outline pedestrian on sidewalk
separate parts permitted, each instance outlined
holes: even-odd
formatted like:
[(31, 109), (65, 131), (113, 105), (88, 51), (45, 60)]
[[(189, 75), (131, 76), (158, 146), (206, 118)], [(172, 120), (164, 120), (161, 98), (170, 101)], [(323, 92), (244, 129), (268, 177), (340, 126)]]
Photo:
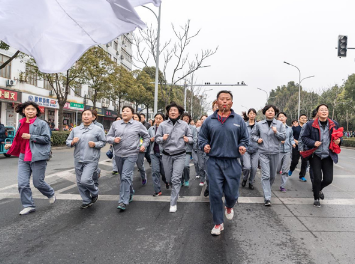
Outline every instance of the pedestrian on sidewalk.
[(177, 202), (181, 186), (181, 178), (184, 168), (186, 152), (185, 145), (187, 143), (193, 144), (192, 134), (188, 124), (180, 119), (180, 118), (184, 111), (183, 107), (179, 106), (175, 102), (171, 102), (166, 108), (167, 114), (166, 113), (167, 120), (163, 121), (159, 126), (156, 134), (155, 141), (157, 143), (163, 147), (162, 155), (162, 159), (166, 180), (172, 188), (169, 212), (174, 213), (177, 211)]
[(7, 154), (19, 157), (18, 164), (18, 189), (20, 194), (21, 202), (24, 208), (19, 214), (21, 215), (25, 215), (35, 211), (35, 205), (33, 201), (31, 188), (30, 187), (30, 178), (32, 173), (34, 187), (38, 189), (41, 193), (49, 199), (49, 203), (53, 204), (56, 200), (55, 193), (52, 187), (44, 181), (47, 164), (50, 155), (51, 147), (50, 129), (46, 122), (40, 119), (39, 117), (41, 113), (38, 104), (28, 101), (18, 105), (15, 110), (18, 113), (24, 117), (19, 121), (19, 125), (15, 137), (12, 144), (6, 144), (4, 149), (8, 149)]
[[(199, 134), (199, 147), (204, 150), (209, 157), (207, 164), (207, 170), (209, 178), (209, 188), (210, 206), (213, 217), (214, 226), (210, 233), (213, 235), (219, 235), (224, 228), (224, 220), (223, 211), (225, 211), (225, 215), (228, 220), (232, 220), (234, 215), (233, 208), (238, 199), (239, 193), (239, 185), (242, 169), (240, 162), (238, 161), (245, 152), (249, 144), (249, 135), (246, 125), (241, 116), (237, 115), (231, 108), (233, 104), (233, 96), (230, 91), (222, 90), (217, 95), (217, 99), (218, 109), (204, 121)], [(225, 198), (225, 204), (223, 204), (223, 194)]]
[(160, 175), (162, 175), (162, 180), (165, 184), (167, 189), (169, 189), (169, 185), (167, 181), (166, 181), (162, 160), (162, 152), (163, 148), (161, 144), (156, 143), (155, 140), (156, 134), (159, 126), (164, 120), (165, 119), (163, 114), (161, 113), (157, 113), (154, 117), (154, 124), (148, 129), (148, 133), (150, 137), (150, 147), (151, 151), (150, 153), (152, 164), (152, 180), (154, 189), (154, 193), (153, 195), (154, 197), (162, 195), (161, 188)]
[(276, 172), (279, 160), (280, 147), (281, 141), (286, 141), (286, 132), (285, 128), (281, 122), (275, 119), (275, 117), (279, 111), (277, 107), (273, 105), (268, 105), (263, 108), (262, 112), (265, 116), (265, 120), (259, 121), (256, 125), (252, 132), (252, 140), (258, 143), (259, 149), (259, 157), (262, 175), (261, 179), (264, 195), (265, 206), (271, 206), (271, 188), (276, 176)]
[(94, 181), (94, 174), (97, 170), (98, 164), (100, 157), (100, 149), (106, 145), (106, 140), (104, 131), (98, 126), (94, 124), (93, 119), (94, 114), (92, 109), (87, 109), (82, 112), (82, 121), (81, 125), (74, 128), (69, 135), (66, 141), (66, 145), (69, 147), (74, 147), (74, 161), (77, 185), (80, 194), (83, 201), (80, 207), (81, 209), (85, 209), (93, 205), (98, 199), (99, 190)]
[(278, 120), (282, 122), (282, 123), (285, 128), (286, 135), (286, 139), (283, 141), (281, 141), (280, 153), (279, 157), (279, 161), (277, 169), (277, 173), (281, 171), (281, 180), (280, 191), (285, 193), (286, 191), (286, 184), (288, 176), (288, 171), (290, 166), (291, 158), (291, 153), (292, 149), (296, 147), (295, 141), (294, 140), (292, 128), (287, 125), (286, 120), (287, 122), (287, 117), (286, 113), (282, 112), (279, 112), (277, 116)]
[(258, 149), (258, 143), (252, 140), (251, 137), (251, 132), (255, 125), (256, 124), (255, 119), (257, 112), (254, 108), (250, 108), (247, 113), (243, 111), (243, 117), (247, 127), (249, 135), (249, 145), (246, 152), (242, 157), (243, 165), (243, 176), (242, 187), (245, 187), (248, 180), (249, 178), (249, 189), (254, 190), (254, 184), (256, 172), (257, 172), (259, 156)]
[[(146, 152), (148, 148), (149, 149), (148, 147), (142, 151), (141, 152), (141, 147), (143, 144), (143, 139), (144, 138), (140, 137), (139, 146), (140, 152), (139, 150), (138, 157), (136, 163), (137, 167), (141, 177), (141, 181), (143, 186), (146, 185), (147, 181), (147, 177), (144, 165), (144, 157), (146, 156)], [(135, 113), (133, 115), (133, 119), (138, 122), (141, 122), (141, 117), (139, 114)]]
[[(323, 189), (332, 183), (333, 179), (333, 163), (338, 163), (338, 154), (334, 153), (330, 148), (331, 143), (331, 137), (334, 130), (340, 128), (336, 121), (329, 119), (329, 112), (327, 104), (321, 104), (316, 107), (318, 117), (314, 120), (308, 121), (302, 135), (303, 151), (313, 152), (309, 157), (310, 164), (313, 171), (314, 179), (313, 184), (314, 206), (317, 207), (321, 207), (319, 199), (324, 199)], [(333, 141), (337, 145), (341, 145), (342, 137)]]
[[(129, 203), (133, 200), (133, 196), (134, 192), (133, 187), (133, 174), (134, 166), (137, 161), (139, 152), (144, 152), (149, 144), (149, 136), (147, 130), (142, 123), (133, 120), (134, 109), (129, 106), (123, 106), (122, 111), (122, 120), (114, 121), (106, 137), (108, 143), (113, 144), (117, 168), (120, 176), (120, 196), (117, 209), (124, 211)], [(143, 143), (139, 148), (140, 142), (140, 138), (143, 138)]]

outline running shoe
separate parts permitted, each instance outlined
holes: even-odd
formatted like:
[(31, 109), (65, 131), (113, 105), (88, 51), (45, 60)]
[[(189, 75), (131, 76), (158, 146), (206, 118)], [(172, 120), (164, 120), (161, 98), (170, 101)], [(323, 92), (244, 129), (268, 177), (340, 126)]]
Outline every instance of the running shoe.
[(266, 200), (264, 205), (267, 206), (271, 206), (271, 204), (270, 200)]
[(232, 220), (234, 216), (234, 212), (233, 208), (231, 208), (225, 207), (225, 215), (228, 220)]
[(208, 197), (209, 195), (209, 190), (207, 187), (204, 192), (204, 197)]
[(325, 196), (324, 198), (324, 194), (321, 190), (319, 193), (319, 198), (323, 200), (324, 200)]
[(200, 182), (199, 185), (200, 186), (204, 186), (205, 183), (204, 182)]
[(307, 182), (306, 178), (305, 177), (301, 177), (299, 180), (302, 182)]
[(247, 180), (243, 180), (242, 183), (242, 187), (245, 187), (246, 185)]
[(93, 198), (92, 196), (91, 203), (92, 204), (96, 203), (97, 199), (98, 201), (98, 196), (94, 196)]
[(80, 207), (80, 209), (85, 209), (91, 206), (93, 204), (91, 203), (85, 204), (83, 203)]
[(119, 203), (117, 209), (119, 209), (123, 211), (126, 210), (126, 205), (123, 203)]
[(282, 187), (280, 187), (280, 191), (284, 193), (286, 193), (286, 189)]
[(184, 186), (188, 187), (189, 185), (189, 181), (185, 181)]
[(163, 195), (162, 194), (161, 190), (160, 192), (156, 193), (153, 194), (153, 197), (159, 196)]
[(221, 230), (222, 231), (224, 230), (224, 226), (223, 223), (219, 225), (215, 225), (211, 231), (211, 234), (217, 236), (221, 234)]
[(171, 213), (175, 213), (177, 210), (177, 205), (173, 206), (170, 206), (169, 212)]
[(56, 200), (56, 196), (54, 195), (51, 197), (49, 197), (49, 202), (50, 204), (54, 204)]
[(118, 175), (118, 172), (117, 171), (113, 171), (112, 174), (113, 175)]
[(135, 193), (134, 189), (133, 191), (134, 192), (130, 194), (130, 196), (129, 203), (133, 201), (133, 196)]
[(254, 190), (254, 188), (253, 184), (249, 183), (249, 189)]
[(315, 200), (314, 202), (314, 206), (320, 208), (321, 206), (321, 205), (319, 200)]
[(28, 207), (24, 208), (21, 212), (20, 210), (19, 215), (26, 215), (30, 213), (35, 212), (36, 209), (33, 207)]
[(292, 176), (292, 172), (293, 173), (290, 169), (288, 172), (288, 176)]
[(147, 177), (144, 179), (142, 179), (142, 184), (143, 186), (146, 185), (147, 181)]

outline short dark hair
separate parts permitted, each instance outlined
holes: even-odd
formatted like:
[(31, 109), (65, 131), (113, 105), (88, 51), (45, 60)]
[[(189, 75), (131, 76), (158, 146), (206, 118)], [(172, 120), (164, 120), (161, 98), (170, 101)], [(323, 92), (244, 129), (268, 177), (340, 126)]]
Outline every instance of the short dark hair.
[(95, 120), (97, 120), (98, 116), (97, 112), (94, 108), (92, 111), (93, 116), (95, 116)]
[(186, 112), (181, 115), (181, 119), (182, 121), (184, 116), (185, 118), (185, 116), (189, 118), (189, 120), (188, 125), (191, 121), (191, 116), (187, 113)]
[(141, 120), (141, 118), (140, 114), (137, 113), (133, 113), (133, 115), (137, 115), (137, 116), (139, 120), (140, 122)]
[(318, 111), (321, 106), (326, 106), (327, 108), (328, 109), (329, 109), (328, 105), (324, 104), (319, 104), (321, 105), (318, 105), (316, 109), (317, 111), (318, 113)]
[(222, 93), (226, 93), (230, 95), (233, 100), (233, 96), (231, 91), (226, 90), (222, 90), (220, 91), (219, 91), (217, 95), (217, 99), (218, 99), (220, 94)]
[(262, 112), (265, 116), (266, 111), (271, 108), (273, 108), (275, 112), (275, 114), (276, 116), (279, 112), (279, 110), (276, 106), (272, 105), (266, 105), (262, 110)]
[(205, 115), (202, 115), (200, 119), (201, 121), (202, 117), (206, 116), (205, 117), (207, 118), (209, 116)]
[(131, 110), (132, 114), (135, 112), (133, 108), (130, 106), (123, 106), (122, 108), (122, 112), (125, 108), (129, 108)]
[(138, 114), (141, 116), (143, 115), (145, 117), (147, 116), (143, 113)]
[(278, 118), (280, 114), (283, 114), (287, 119), (287, 116), (285, 112), (279, 112), (277, 115)]
[(86, 109), (82, 111), (82, 115), (83, 113), (88, 111), (92, 113), (93, 116), (95, 116), (94, 111), (97, 112), (94, 110), (90, 109)]
[(250, 112), (255, 112), (253, 113), (257, 114), (257, 112), (254, 108), (250, 108), (247, 112), (243, 111), (245, 112), (242, 112), (242, 116), (244, 120), (245, 121), (249, 121), (249, 117), (248, 116)]
[(305, 116), (307, 119), (307, 115), (306, 114), (302, 114), (298, 117), (301, 118), (303, 116)]
[(29, 101), (27, 101), (23, 103), (16, 106), (15, 111), (16, 112), (20, 114), (24, 117), (25, 117), (25, 114), (23, 112), (24, 109), (30, 105), (32, 105), (35, 109), (36, 107), (37, 112), (36, 115), (38, 118), (41, 114), (39, 107), (39, 105), (37, 103)]
[[(165, 116), (163, 115), (164, 114), (159, 112), (155, 114), (154, 117), (154, 118), (158, 115), (160, 115), (163, 119), (164, 120), (165, 120)], [(153, 119), (153, 121), (154, 121), (154, 120)]]
[(294, 120), (296, 119), (292, 120), (291, 124), (292, 123), (293, 125), (294, 122), (298, 122), (298, 120)]
[(170, 109), (173, 107), (176, 107), (178, 110), (180, 115), (182, 115), (185, 110), (182, 106), (178, 105), (173, 101), (166, 107), (167, 114), (166, 115), (168, 119)]
[(312, 112), (312, 118), (316, 117), (317, 115), (317, 111), (318, 113), (317, 109), (314, 109)]

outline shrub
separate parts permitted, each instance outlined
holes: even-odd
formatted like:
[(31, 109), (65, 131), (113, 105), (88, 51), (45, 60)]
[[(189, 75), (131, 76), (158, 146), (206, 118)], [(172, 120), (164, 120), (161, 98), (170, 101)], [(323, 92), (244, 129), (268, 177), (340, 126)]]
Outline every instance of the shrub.
[(70, 131), (52, 131), (52, 135), (51, 139), (52, 143), (52, 146), (61, 146), (65, 145), (66, 140), (70, 133)]
[(349, 147), (355, 147), (355, 138), (343, 138), (342, 146)]

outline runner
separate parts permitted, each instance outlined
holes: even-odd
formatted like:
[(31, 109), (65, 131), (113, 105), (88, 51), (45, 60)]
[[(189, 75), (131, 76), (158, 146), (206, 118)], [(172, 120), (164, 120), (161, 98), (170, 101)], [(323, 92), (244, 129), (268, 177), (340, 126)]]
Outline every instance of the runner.
[(97, 201), (99, 191), (93, 180), (93, 175), (97, 169), (100, 156), (100, 149), (106, 145), (105, 133), (101, 128), (93, 123), (93, 118), (94, 114), (92, 110), (88, 109), (82, 112), (82, 123), (79, 127), (74, 127), (66, 141), (66, 145), (69, 147), (75, 147), (74, 152), (74, 160), (77, 186), (83, 202), (80, 208), (85, 209), (89, 207)]
[(257, 112), (254, 108), (250, 108), (247, 113), (243, 112), (244, 121), (246, 122), (246, 126), (248, 130), (249, 136), (249, 145), (247, 149), (247, 152), (242, 156), (243, 166), (243, 176), (242, 187), (245, 187), (248, 179), (249, 177), (249, 189), (254, 190), (254, 184), (256, 172), (257, 172), (259, 156), (258, 149), (258, 144), (250, 138), (252, 129), (255, 127), (255, 118), (257, 114)]
[(154, 118), (154, 124), (148, 129), (148, 133), (150, 137), (150, 147), (151, 151), (150, 153), (152, 164), (152, 176), (154, 191), (153, 197), (154, 195), (154, 197), (163, 195), (162, 194), (161, 189), (160, 177), (160, 173), (162, 175), (162, 179), (165, 184), (166, 184), (166, 188), (169, 189), (169, 185), (166, 180), (162, 161), (162, 152), (163, 148), (161, 144), (160, 145), (155, 142), (155, 137), (159, 126), (164, 120), (165, 119), (163, 114), (159, 113), (157, 113)]
[(291, 159), (291, 153), (292, 149), (296, 147), (295, 141), (294, 141), (292, 128), (290, 127), (286, 124), (287, 118), (287, 114), (283, 112), (279, 112), (277, 116), (279, 121), (281, 121), (285, 128), (286, 133), (286, 137), (285, 141), (281, 141), (280, 153), (279, 158), (279, 163), (277, 168), (277, 172), (281, 172), (281, 180), (280, 191), (285, 193), (286, 192), (286, 188), (285, 188), (288, 176), (288, 170), (290, 165)]
[[(100, 186), (99, 185), (99, 182), (98, 182), (101, 175), (101, 170), (98, 165), (96, 172), (94, 172), (93, 177), (94, 182), (96, 187)], [(93, 122), (95, 125), (99, 127), (104, 131), (104, 126), (100, 123), (97, 121), (98, 115), (96, 110), (92, 110), (93, 118)], [(100, 158), (100, 151), (99, 153), (99, 160)]]
[[(115, 158), (115, 151), (113, 151), (112, 164), (113, 168), (112, 175), (118, 175), (118, 171)], [(119, 115), (116, 119), (116, 121), (122, 120), (121, 116)], [(113, 148), (113, 145), (111, 145), (109, 146)]]
[[(143, 124), (132, 119), (134, 110), (131, 106), (123, 106), (122, 111), (122, 120), (114, 121), (106, 137), (108, 142), (113, 145), (116, 163), (120, 177), (120, 196), (117, 209), (124, 211), (129, 203), (132, 201), (134, 192), (133, 187), (133, 175), (134, 165), (137, 161), (139, 152), (144, 152), (149, 143), (149, 136), (147, 130), (143, 125)], [(143, 145), (139, 148), (141, 136), (143, 139)]]
[(52, 187), (44, 181), (47, 164), (51, 149), (51, 140), (49, 127), (46, 122), (37, 117), (39, 117), (41, 113), (39, 107), (36, 103), (30, 101), (17, 105), (15, 111), (24, 117), (20, 120), (16, 135), (12, 143), (13, 144), (6, 144), (4, 149), (8, 149), (7, 154), (19, 157), (18, 164), (18, 188), (20, 195), (22, 205), (24, 209), (20, 211), (19, 215), (26, 215), (36, 210), (33, 200), (30, 185), (30, 178), (32, 173), (34, 187), (38, 189), (43, 195), (49, 198), (49, 203), (53, 204), (56, 200), (55, 193)]
[(271, 206), (271, 187), (274, 181), (276, 176), (276, 172), (279, 160), (280, 146), (280, 142), (286, 140), (286, 132), (285, 128), (281, 122), (275, 119), (276, 113), (277, 115), (279, 111), (276, 106), (272, 105), (268, 105), (263, 108), (262, 112), (265, 116), (265, 120), (260, 121), (256, 123), (256, 127), (252, 131), (252, 140), (259, 143), (259, 158), (261, 169), (262, 175), (262, 179), (261, 179), (264, 195), (265, 206)]
[[(136, 164), (141, 177), (142, 185), (146, 185), (147, 181), (147, 177), (144, 165), (144, 158), (146, 154), (148, 148), (143, 151), (140, 150), (138, 156)], [(141, 115), (134, 113), (133, 115), (133, 119), (138, 122), (141, 122)], [(139, 150), (143, 143), (143, 139), (144, 138), (140, 137)]]
[(314, 201), (314, 207), (321, 207), (319, 199), (324, 199), (323, 189), (332, 183), (333, 179), (333, 163), (338, 163), (338, 155), (329, 148), (334, 144), (337, 145), (341, 144), (342, 137), (332, 141), (331, 139), (333, 131), (339, 128), (338, 123), (328, 118), (329, 114), (328, 106), (324, 104), (321, 104), (316, 108), (318, 116), (315, 120), (312, 120), (307, 123), (302, 135), (303, 151), (311, 150), (314, 151), (309, 157), (310, 162), (314, 177), (313, 187)]
[[(241, 165), (238, 160), (245, 153), (249, 143), (249, 135), (245, 123), (241, 117), (235, 113), (231, 108), (233, 104), (233, 96), (231, 92), (223, 90), (217, 94), (218, 109), (212, 115), (206, 119), (201, 128), (199, 135), (199, 147), (204, 150), (209, 157), (207, 164), (208, 175), (210, 176), (209, 183), (210, 209), (213, 215), (214, 226), (210, 233), (213, 235), (219, 235), (224, 228), (224, 221), (223, 212), (225, 207), (225, 215), (228, 220), (232, 220), (234, 215), (233, 208), (238, 199), (239, 193), (239, 183), (242, 171)], [(225, 206), (223, 204), (223, 194), (225, 198)]]
[(166, 108), (168, 121), (167, 119), (159, 125), (155, 138), (155, 142), (162, 145), (163, 149), (162, 154), (163, 154), (162, 159), (165, 174), (167, 182), (171, 183), (172, 188), (169, 212), (173, 213), (177, 211), (177, 202), (180, 189), (181, 178), (184, 168), (186, 152), (185, 145), (187, 143), (193, 144), (193, 140), (191, 131), (187, 123), (181, 120), (180, 117), (183, 114), (184, 110), (181, 106), (177, 105), (175, 102), (171, 102)]

